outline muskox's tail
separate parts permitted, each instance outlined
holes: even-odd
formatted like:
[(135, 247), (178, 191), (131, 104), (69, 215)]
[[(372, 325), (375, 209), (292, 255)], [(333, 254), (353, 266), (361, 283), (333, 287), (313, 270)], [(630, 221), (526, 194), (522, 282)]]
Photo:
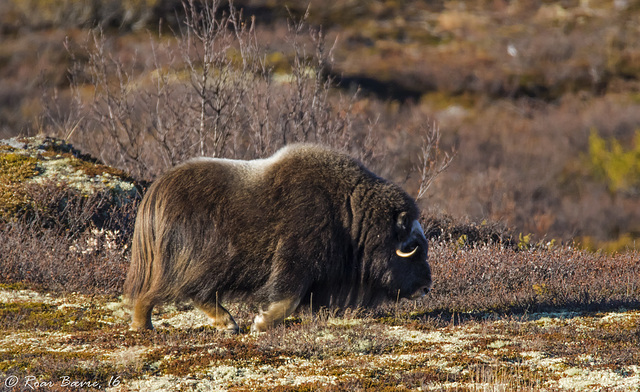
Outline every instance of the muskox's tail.
[(146, 294), (150, 291), (151, 287), (153, 269), (154, 249), (155, 238), (154, 237), (152, 209), (148, 196), (141, 203), (136, 220), (132, 242), (132, 248), (131, 261), (130, 265), (123, 289), (123, 295), (130, 303), (134, 303), (137, 299)]

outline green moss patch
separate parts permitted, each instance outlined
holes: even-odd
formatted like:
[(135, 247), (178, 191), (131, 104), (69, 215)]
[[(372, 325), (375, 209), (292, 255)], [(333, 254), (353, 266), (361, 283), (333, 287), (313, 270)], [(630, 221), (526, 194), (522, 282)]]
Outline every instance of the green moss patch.
[(3, 180), (14, 183), (23, 181), (38, 174), (37, 165), (37, 159), (32, 157), (23, 155), (16, 153), (7, 153), (0, 155), (0, 174)]
[(37, 159), (32, 157), (12, 152), (7, 153), (0, 153), (0, 219), (14, 215), (28, 204), (28, 199), (26, 191), (22, 186), (23, 182), (38, 175), (39, 171), (37, 167)]
[(67, 332), (93, 330), (101, 326), (98, 320), (99, 316), (105, 313), (94, 309), (86, 308), (75, 306), (58, 306), (36, 302), (0, 303), (0, 328), (7, 330), (50, 330)]

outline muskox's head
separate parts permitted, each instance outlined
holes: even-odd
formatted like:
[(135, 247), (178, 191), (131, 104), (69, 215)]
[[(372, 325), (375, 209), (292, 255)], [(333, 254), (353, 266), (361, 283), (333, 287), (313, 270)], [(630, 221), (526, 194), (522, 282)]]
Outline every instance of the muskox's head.
[(417, 217), (412, 217), (408, 212), (401, 212), (395, 220), (395, 238), (393, 252), (390, 256), (388, 264), (388, 270), (385, 276), (385, 284), (389, 289), (389, 295), (395, 298), (417, 298), (427, 294), (431, 287), (431, 271), (428, 262), (428, 243)]
[(418, 220), (419, 212), (413, 201), (403, 192), (398, 190), (402, 195), (403, 201), (383, 210), (376, 225), (379, 231), (370, 243), (370, 254), (375, 271), (373, 275), (378, 277), (380, 293), (388, 299), (395, 300), (399, 298), (418, 298), (428, 293), (431, 287), (431, 271), (428, 262), (428, 243), (421, 225)]

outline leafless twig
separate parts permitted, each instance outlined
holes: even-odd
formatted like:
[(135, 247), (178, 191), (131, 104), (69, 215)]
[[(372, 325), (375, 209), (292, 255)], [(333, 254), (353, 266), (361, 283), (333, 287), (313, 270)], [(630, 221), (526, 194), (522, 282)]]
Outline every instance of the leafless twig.
[(441, 131), (435, 124), (428, 127), (424, 137), (418, 164), (417, 170), (420, 175), (420, 185), (416, 199), (420, 199), (424, 197), (430, 187), (437, 176), (446, 170), (452, 162), (456, 154), (455, 148), (449, 152), (440, 150)]

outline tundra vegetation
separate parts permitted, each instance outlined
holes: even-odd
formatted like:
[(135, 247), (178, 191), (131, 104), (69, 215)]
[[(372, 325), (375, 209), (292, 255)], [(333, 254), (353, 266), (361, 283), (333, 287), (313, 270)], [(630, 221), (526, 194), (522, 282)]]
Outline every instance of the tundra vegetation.
[[(637, 390), (640, 383), (640, 255), (637, 248), (640, 218), (639, 177), (640, 6), (634, 1), (458, 1), (436, 2), (407, 1), (311, 3), (290, 0), (287, 9), (262, 0), (218, 4), (164, 0), (64, 1), (0, 1), (0, 134), (0, 227), (0, 389), (8, 389), (14, 379), (20, 389), (60, 390), (274, 390), (279, 391), (404, 390)], [(129, 263), (133, 218), (148, 181), (187, 157), (203, 155), (245, 159), (269, 155), (285, 143), (313, 140), (347, 152), (420, 198), (434, 282), (432, 294), (418, 301), (399, 301), (372, 309), (310, 309), (285, 320), (284, 325), (258, 336), (247, 333), (255, 311), (250, 304), (229, 304), (242, 332), (237, 337), (221, 334), (188, 302), (155, 309), (156, 331), (129, 332), (130, 315), (119, 297)]]

